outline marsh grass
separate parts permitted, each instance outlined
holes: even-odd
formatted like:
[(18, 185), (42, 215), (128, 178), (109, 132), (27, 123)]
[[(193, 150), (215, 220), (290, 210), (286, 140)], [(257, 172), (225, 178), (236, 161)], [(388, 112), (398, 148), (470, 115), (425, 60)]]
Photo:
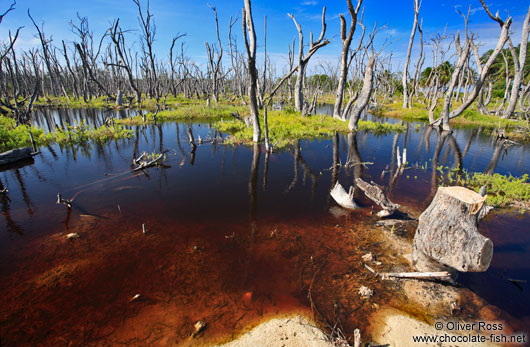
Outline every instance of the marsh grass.
[[(298, 112), (274, 111), (268, 111), (268, 118), (269, 138), (276, 148), (282, 148), (288, 146), (298, 139), (332, 135), (336, 132), (349, 132), (347, 122), (341, 121), (328, 116), (320, 115), (316, 115), (302, 118)], [(233, 119), (223, 119), (216, 122), (214, 126), (219, 130), (230, 134), (229, 142), (236, 143), (249, 143), (252, 139), (252, 127), (248, 127), (240, 121)], [(383, 123), (379, 123), (371, 121), (359, 121), (358, 128), (378, 134), (385, 134), (397, 131), (400, 132), (405, 130), (405, 126), (401, 123), (395, 124)], [(260, 122), (263, 128), (263, 115), (260, 113)]]
[[(487, 186), (487, 204), (495, 207), (522, 206), (527, 209), (530, 208), (530, 188), (529, 175), (525, 174), (520, 177), (515, 177), (511, 175), (504, 175), (497, 173), (491, 175), (478, 172), (470, 172), (463, 170), (460, 174), (457, 168), (448, 171), (440, 179), (442, 185), (459, 185), (467, 187), (477, 192), (485, 185)], [(445, 172), (443, 166), (437, 169), (441, 172)]]
[[(491, 115), (484, 115), (473, 109), (472, 106), (463, 112), (461, 116), (455, 118), (450, 121), (452, 126), (461, 127), (481, 127), (485, 128), (485, 133), (491, 133), (496, 129), (506, 129), (506, 135), (515, 140), (530, 141), (530, 130), (527, 123), (523, 121), (511, 119), (504, 119)], [(411, 109), (403, 109), (400, 102), (395, 102), (390, 104), (386, 104), (382, 111), (382, 115), (392, 117), (398, 118), (410, 121), (418, 121), (429, 122), (428, 111), (424, 105), (415, 103)], [(441, 109), (441, 102), (435, 110), (435, 117), (439, 116)]]
[(85, 144), (92, 141), (102, 143), (117, 139), (128, 138), (132, 136), (132, 132), (120, 125), (108, 126), (104, 126), (97, 128), (89, 127), (83, 122), (73, 125), (67, 125), (66, 129), (59, 128), (52, 132), (46, 133), (42, 130), (29, 125), (20, 125), (15, 128), (15, 120), (4, 116), (0, 116), (0, 152), (21, 147), (31, 146), (31, 141), (29, 133), (31, 131), (37, 146), (46, 145), (53, 143), (57, 143), (63, 145), (74, 145)]

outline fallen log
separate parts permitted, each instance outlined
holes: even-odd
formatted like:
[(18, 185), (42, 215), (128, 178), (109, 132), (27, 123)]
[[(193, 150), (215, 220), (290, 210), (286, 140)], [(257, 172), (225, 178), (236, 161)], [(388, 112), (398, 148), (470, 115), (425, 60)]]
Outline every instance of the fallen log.
[(478, 232), (478, 222), (487, 212), (489, 207), (484, 203), (486, 198), (469, 189), (462, 187), (454, 186), (452, 187), (439, 187), (433, 200), (427, 209), (421, 214), (413, 242), (413, 265), (420, 271), (442, 271), (481, 272), (488, 270), (493, 254), (493, 242)]
[(384, 209), (376, 214), (381, 217), (386, 217), (391, 215), (401, 206), (392, 202), (387, 198), (382, 189), (373, 182), (371, 184), (364, 181), (360, 178), (356, 178), (355, 181), (356, 185), (364, 192), (367, 197), (378, 205)]
[(339, 182), (337, 182), (334, 187), (330, 192), (330, 194), (335, 201), (342, 207), (350, 210), (354, 210), (359, 208), (353, 199), (353, 186), (351, 186), (348, 194)]
[(19, 148), (8, 151), (1, 153), (0, 154), (0, 165), (3, 165), (15, 162), (17, 161), (31, 158), (34, 152), (33, 152), (32, 148), (28, 147), (22, 147), (24, 148)]
[(450, 273), (446, 271), (440, 272), (402, 272), (384, 273), (380, 273), (382, 279), (395, 278), (423, 279), (431, 279), (448, 280), (452, 279)]

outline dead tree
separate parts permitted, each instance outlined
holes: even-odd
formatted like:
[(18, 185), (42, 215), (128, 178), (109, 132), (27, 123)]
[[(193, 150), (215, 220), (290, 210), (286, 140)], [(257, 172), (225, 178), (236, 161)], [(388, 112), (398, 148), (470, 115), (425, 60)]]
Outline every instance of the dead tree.
[(139, 87), (139, 83), (135, 80), (132, 69), (132, 58), (128, 55), (125, 43), (124, 33), (119, 26), (119, 20), (118, 18), (108, 30), (109, 35), (113, 43), (114, 43), (115, 51), (119, 59), (116, 65), (119, 68), (125, 70), (128, 80), (130, 88), (135, 92), (136, 97), (136, 101), (139, 105), (141, 102), (141, 91)]
[(232, 70), (235, 93), (240, 99), (242, 103), (246, 105), (246, 101), (244, 97), (243, 85), (244, 65), (242, 58), (237, 48), (237, 42), (235, 38), (236, 37), (232, 38), (232, 29), (233, 25), (237, 22), (237, 18), (234, 22), (230, 16), (228, 37), (229, 41), (229, 51)]
[[(21, 28), (22, 27), (19, 27), (16, 32), (14, 36), (14, 39), (5, 50), (5, 52), (1, 53), (0, 56), (0, 62), (1, 62), (13, 47), (14, 43), (15, 43)], [(4, 17), (10, 12), (15, 9), (16, 2), (17, 1), (13, 0), (13, 2), (10, 6), (4, 13), (0, 15), (0, 25), (3, 20)]]
[[(467, 61), (471, 49), (474, 45), (473, 36), (468, 34), (467, 28), (470, 10), (467, 16), (464, 16), (466, 33), (466, 40), (464, 48), (461, 47), (458, 32), (455, 40), (455, 44), (459, 57), (452, 75), (448, 90), (445, 95), (443, 109), (439, 118), (434, 122), (430, 124), (438, 127), (441, 123), (443, 131), (450, 130), (449, 120), (458, 116), (471, 105), (478, 95), (483, 85), (491, 66), (501, 51), (508, 38), (509, 29), (512, 21), (510, 16), (504, 23), (498, 16), (493, 18), (497, 21), (503, 23), (501, 27), (501, 32), (495, 48), (484, 65), (476, 58), (477, 68), (479, 72), (477, 80), (475, 82), (473, 90), (456, 110), (450, 111), (451, 101), (458, 77)], [(483, 2), (483, 7), (488, 11), (487, 7)]]
[(144, 59), (149, 61), (149, 67), (147, 70), (147, 80), (149, 87), (148, 89), (150, 98), (156, 97), (157, 102), (160, 97), (159, 82), (157, 75), (155, 56), (153, 52), (153, 45), (156, 33), (156, 27), (154, 23), (152, 15), (149, 8), (149, 0), (147, 1), (146, 12), (144, 13), (141, 7), (140, 0), (132, 0), (135, 5), (137, 6), (139, 15), (139, 21), (142, 31), (142, 50), (144, 55)]
[(261, 136), (261, 130), (259, 121), (259, 117), (257, 101), (257, 80), (256, 57), (256, 34), (255, 32), (250, 0), (244, 0), (245, 5), (242, 14), (242, 19), (243, 33), (247, 54), (248, 82), (248, 92), (250, 107), (250, 111), (253, 124), (253, 141), (256, 143), (260, 142)]
[(423, 48), (424, 44), (423, 37), (423, 18), (418, 25), (418, 31), (420, 34), (420, 53), (416, 64), (414, 76), (412, 84), (412, 90), (409, 99), (408, 107), (411, 108), (417, 95), (419, 86), (419, 78), (424, 61), (425, 57), (423, 53)]
[(92, 34), (90, 31), (87, 17), (78, 17), (80, 22), (79, 27), (71, 22), (70, 23), (74, 32), (79, 38), (81, 42), (74, 42), (74, 46), (79, 54), (81, 60), (84, 78), (83, 90), (83, 94), (90, 93), (90, 87), (89, 80), (95, 83), (99, 90), (106, 94), (109, 99), (115, 99), (112, 95), (100, 80), (97, 73), (98, 69), (97, 60), (100, 54), (105, 34), (101, 39), (98, 46), (97, 51), (94, 52), (93, 32)]
[(0, 24), (2, 23), (4, 16), (8, 14), (10, 12), (15, 9), (16, 2), (17, 1), (13, 0), (13, 2), (10, 6), (4, 13), (0, 15)]
[(184, 78), (181, 78), (179, 82), (177, 83), (175, 82), (175, 78), (177, 74), (176, 67), (178, 63), (178, 60), (173, 58), (173, 51), (176, 41), (185, 36), (187, 35), (185, 34), (178, 34), (172, 39), (172, 43), (170, 47), (169, 54), (169, 62), (170, 66), (169, 79), (169, 88), (170, 88), (173, 95), (175, 98), (177, 95), (177, 88), (184, 82)]
[(213, 96), (215, 102), (218, 103), (219, 99), (219, 75), (222, 74), (221, 67), (221, 62), (223, 54), (223, 50), (220, 37), (218, 19), (216, 8), (212, 6), (209, 7), (213, 10), (215, 15), (216, 29), (218, 45), (217, 51), (213, 44), (206, 43), (206, 47), (208, 59), (208, 66), (211, 76), (212, 80), (211, 84), (211, 88)]
[(346, 32), (346, 19), (342, 14), (340, 15), (341, 25), (341, 39), (342, 41), (341, 62), (340, 74), (336, 91), (336, 96), (334, 105), (333, 116), (334, 118), (343, 119), (344, 115), (342, 111), (342, 106), (346, 85), (346, 81), (348, 76), (349, 64), (351, 62), (350, 55), (350, 46), (356, 27), (358, 14), (363, 0), (358, 0), (356, 8), (354, 10), (351, 0), (347, 0), (348, 9), (351, 19), (350, 27), (347, 35)]
[(493, 82), (489, 78), (488, 85), (486, 92), (486, 98), (484, 98), (484, 92), (485, 92), (484, 88), (481, 89), (477, 102), (477, 109), (480, 113), (485, 114), (489, 114), (489, 112), (487, 108), (488, 105), (491, 101), (492, 96)]
[(322, 14), (322, 27), (320, 37), (315, 41), (313, 41), (313, 32), (310, 33), (310, 45), (309, 50), (306, 56), (304, 56), (304, 45), (302, 28), (298, 23), (293, 15), (294, 14), (288, 14), (293, 21), (298, 31), (299, 37), (299, 46), (298, 61), (297, 76), (294, 93), (295, 95), (295, 109), (298, 111), (302, 111), (304, 104), (304, 98), (303, 91), (305, 79), (305, 73), (308, 62), (314, 53), (331, 42), (329, 40), (324, 38), (326, 28), (325, 17), (326, 7), (323, 7)]
[[(524, 76), (524, 71), (526, 59), (528, 40), (530, 29), (530, 6), (525, 18), (521, 35), (521, 40), (519, 53), (519, 57), (517, 57), (517, 53), (513, 45), (510, 37), (508, 37), (508, 44), (512, 57), (514, 68), (514, 75), (510, 97), (508, 105), (503, 114), (503, 118), (509, 118), (513, 115), (520, 92), (521, 86)], [(491, 19), (498, 22), (501, 27), (504, 25), (498, 16), (495, 18), (481, 0)]]
[[(51, 87), (50, 88), (53, 94), (55, 94), (55, 78), (51, 66), (49, 54), (49, 45), (51, 41), (46, 39), (45, 35), (39, 27), (35, 22), (30, 13), (29, 8), (27, 13), (32, 22), (37, 30), (41, 44), (44, 61), (46, 65), (50, 79), (51, 83)], [(42, 92), (45, 93), (44, 89)]]
[(412, 30), (410, 37), (409, 42), (404, 68), (402, 79), (403, 93), (403, 108), (410, 107), (409, 102), (408, 79), (408, 67), (410, 60), (411, 52), (416, 30), (417, 30), (418, 26), (418, 18), (419, 10), (421, 6), (421, 2), (418, 0), (414, 0), (414, 20)]
[(266, 91), (267, 83), (267, 43), (266, 45), (267, 39), (266, 41), (267, 35), (267, 16), (264, 16), (264, 45), (263, 43), (264, 51), (264, 62), (261, 87), (260, 85), (260, 81), (258, 77), (257, 84), (258, 94), (257, 98), (258, 102), (258, 109), (262, 109), (264, 105), (264, 96)]
[(367, 63), (363, 82), (363, 86), (361, 92), (354, 105), (352, 110), (351, 115), (348, 126), (350, 130), (357, 130), (357, 125), (360, 118), (361, 114), (368, 104), (373, 90), (374, 77), (375, 61), (375, 56), (372, 51), (372, 55), (368, 59)]

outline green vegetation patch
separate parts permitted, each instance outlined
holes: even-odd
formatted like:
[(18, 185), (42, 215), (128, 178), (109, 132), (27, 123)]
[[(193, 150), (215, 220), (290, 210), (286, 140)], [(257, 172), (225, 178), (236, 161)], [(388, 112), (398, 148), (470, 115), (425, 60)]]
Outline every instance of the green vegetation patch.
[[(247, 107), (226, 105), (218, 106), (217, 105), (209, 107), (202, 105), (192, 105), (179, 107), (172, 110), (167, 110), (159, 111), (156, 117), (157, 121), (188, 120), (218, 120), (222, 118), (227, 118), (231, 117), (231, 113), (241, 113), (248, 112)], [(145, 119), (140, 115), (123, 119), (116, 119), (115, 124), (137, 125), (148, 124), (154, 123), (154, 112), (149, 112), (145, 115)]]
[[(492, 115), (485, 115), (469, 107), (458, 117), (451, 120), (451, 124), (458, 127), (473, 126), (478, 126), (486, 128), (484, 133), (491, 133), (496, 129), (500, 128), (506, 130), (506, 135), (515, 140), (530, 141), (530, 130), (525, 122), (513, 119), (505, 119)], [(425, 106), (418, 103), (414, 104), (411, 109), (403, 108), (401, 103), (396, 102), (385, 105), (382, 112), (383, 115), (403, 119), (410, 121), (418, 121), (429, 122), (428, 111)], [(436, 118), (440, 115), (442, 101), (440, 101), (434, 113)], [(453, 106), (457, 107), (458, 103)]]
[[(298, 112), (295, 113), (282, 111), (268, 111), (268, 118), (269, 138), (276, 148), (282, 148), (301, 138), (313, 138), (321, 136), (328, 136), (338, 132), (348, 132), (348, 123), (328, 116), (320, 115), (316, 115), (302, 118)], [(231, 119), (227, 120), (223, 119), (216, 122), (214, 126), (221, 131), (231, 134), (229, 141), (233, 143), (245, 143), (252, 140), (253, 131), (252, 126), (248, 127), (242, 122), (235, 119)], [(365, 130), (380, 134), (390, 133), (396, 131), (400, 132), (405, 130), (405, 126), (400, 123), (396, 124), (380, 123), (369, 121), (359, 121), (358, 126), (359, 130)], [(260, 114), (260, 122), (263, 132), (263, 116)]]
[(452, 185), (455, 184), (465, 186), (478, 192), (481, 187), (487, 185), (487, 204), (496, 207), (502, 207), (515, 206), (524, 209), (530, 208), (530, 190), (529, 175), (525, 174), (520, 177), (514, 177), (511, 175), (503, 175), (496, 173), (492, 175), (476, 172), (468, 172), (464, 170), (460, 175), (457, 170), (451, 170), (445, 177), (444, 183)]
[(14, 119), (0, 115), (0, 152), (21, 147), (31, 146), (30, 132), (31, 132), (37, 146), (53, 143), (58, 143), (62, 145), (75, 145), (84, 144), (90, 141), (99, 142), (103, 143), (112, 140), (132, 137), (132, 132), (120, 125), (104, 126), (97, 128), (89, 127), (83, 122), (72, 126), (68, 125), (66, 129), (58, 129), (54, 132), (46, 133), (41, 129), (36, 128), (30, 125), (20, 125), (17, 127)]

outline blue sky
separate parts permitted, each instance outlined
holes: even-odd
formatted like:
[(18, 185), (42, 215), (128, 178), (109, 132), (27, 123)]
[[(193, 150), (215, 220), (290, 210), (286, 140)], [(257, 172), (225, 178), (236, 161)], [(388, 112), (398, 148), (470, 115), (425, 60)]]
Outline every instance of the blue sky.
[[(96, 37), (100, 37), (115, 18), (119, 18), (123, 29), (138, 29), (137, 10), (131, 0), (72, 0), (68, 1), (52, 0), (17, 0), (16, 10), (8, 14), (0, 25), (0, 39), (6, 40), (8, 31), (23, 26), (17, 47), (26, 49), (38, 45), (35, 29), (27, 17), (27, 8), (38, 23), (44, 23), (44, 31), (59, 46), (62, 39), (70, 42), (75, 39), (68, 22), (76, 19), (76, 13), (87, 17)], [(263, 37), (263, 17), (267, 15), (267, 48), (272, 60), (283, 66), (287, 53), (287, 46), (297, 35), (296, 28), (287, 14), (292, 12), (304, 30), (305, 40), (309, 40), (309, 30), (317, 37), (320, 32), (320, 18), (323, 5), (327, 7), (326, 21), (328, 25), (326, 36), (333, 42), (319, 51), (315, 57), (315, 62), (336, 62), (340, 53), (341, 45), (339, 34), (340, 25), (339, 13), (347, 14), (346, 0), (306, 0), (298, 1), (288, 0), (276, 1), (254, 0), (252, 4), (258, 39), (258, 55), (262, 51)], [(190, 1), (178, 0), (151, 0), (150, 6), (157, 28), (155, 51), (158, 57), (163, 60), (167, 59), (171, 38), (178, 33), (186, 33), (185, 42), (186, 54), (200, 63), (205, 60), (205, 42), (215, 42), (214, 13), (207, 7), (208, 3), (217, 7), (223, 44), (227, 44), (229, 16), (240, 18), (243, 1), (197, 0)], [(499, 33), (498, 24), (487, 17), (478, 0), (468, 1), (446, 0), (424, 0), (419, 14), (424, 24), (424, 38), (428, 39), (434, 33), (443, 31), (446, 24), (449, 34), (463, 29), (463, 19), (454, 9), (458, 8), (464, 13), (471, 4), (470, 29), (478, 35), (484, 50), (494, 46)], [(387, 25), (378, 35), (378, 46), (388, 39), (391, 43), (387, 50), (393, 52), (393, 68), (398, 70), (405, 55), (413, 19), (413, 0), (376, 1), (364, 0), (365, 12), (364, 21), (369, 29), (377, 22), (378, 26)], [(528, 1), (487, 1), (493, 12), (499, 11), (502, 18), (506, 18), (509, 13), (513, 18), (514, 43), (519, 44), (521, 26), (528, 8)], [(243, 48), (241, 24), (239, 20), (233, 30), (238, 39), (239, 47)], [(138, 40), (139, 30), (128, 35), (128, 41)], [(0, 0), (2, 12), (9, 6), (10, 1)], [(417, 53), (419, 45), (416, 38), (413, 56)], [(424, 65), (429, 66), (429, 56)], [(360, 34), (359, 26), (356, 35)], [(147, 0), (141, 0), (144, 5)]]

